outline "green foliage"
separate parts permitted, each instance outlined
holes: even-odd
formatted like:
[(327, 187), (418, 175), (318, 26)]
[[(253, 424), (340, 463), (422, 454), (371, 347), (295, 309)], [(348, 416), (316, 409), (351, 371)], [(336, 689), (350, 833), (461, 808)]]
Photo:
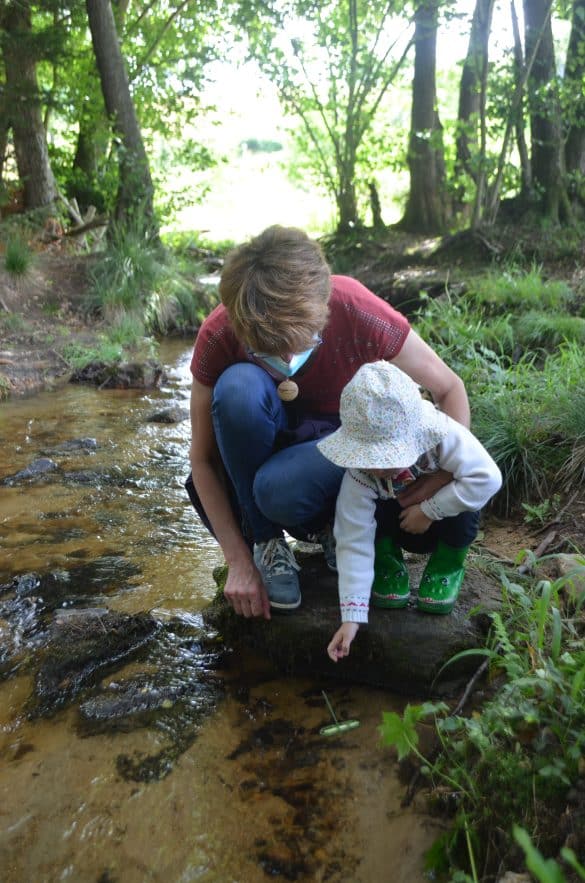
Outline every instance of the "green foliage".
[(93, 288), (92, 302), (106, 318), (122, 308), (130, 311), (146, 310), (153, 290), (159, 282), (161, 277), (164, 257), (159, 246), (141, 219), (137, 218), (134, 222), (126, 225), (118, 224), (113, 225), (106, 251), (91, 272), (91, 280)]
[(303, 142), (302, 151), (318, 179), (336, 201), (340, 230), (360, 226), (357, 207), (356, 181), (365, 184), (365, 175), (355, 171), (366, 155), (360, 149), (372, 125), (381, 101), (401, 66), (401, 54), (409, 40), (404, 37), (409, 24), (400, 25), (392, 19), (392, 5), (384, 2), (357, 2), (353, 4), (328, 4), (325, 15), (323, 6), (298, 0), (286, 0), (278, 4), (242, 4), (236, 17), (239, 25), (245, 27), (248, 34), (251, 53), (263, 71), (275, 85), (285, 109), (299, 120), (298, 133)]
[(446, 710), (447, 706), (443, 703), (425, 703), (419, 706), (407, 705), (402, 716), (392, 712), (383, 712), (383, 723), (379, 728), (381, 739), (384, 744), (396, 746), (399, 761), (412, 752), (417, 752), (418, 740), (417, 725), (423, 718)]
[(543, 280), (541, 267), (533, 267), (528, 272), (508, 271), (501, 273), (491, 273), (475, 280), (470, 296), (477, 307), (484, 307), (487, 314), (515, 311), (525, 312), (531, 309), (542, 310), (566, 310), (575, 299), (572, 291), (564, 282)]
[(0, 316), (0, 330), (4, 331), (6, 334), (17, 333), (23, 330), (27, 326), (27, 322), (23, 316), (17, 313), (2, 313)]
[(145, 327), (143, 317), (137, 313), (121, 311), (111, 319), (104, 333), (104, 338), (111, 344), (120, 346), (124, 348), (137, 346), (144, 343), (145, 339)]
[(136, 219), (132, 223), (114, 226), (105, 251), (91, 272), (92, 286), (90, 307), (110, 323), (113, 333), (121, 335), (121, 342), (128, 343), (126, 336), (138, 338), (147, 333), (189, 332), (196, 328), (217, 302), (217, 295), (214, 288), (200, 285), (196, 280), (203, 270), (196, 255), (191, 255), (185, 244), (176, 255), (163, 249), (140, 220)]
[(192, 264), (203, 264), (211, 258), (222, 258), (238, 244), (230, 239), (219, 241), (208, 240), (198, 232), (192, 231), (174, 231), (163, 234), (162, 238), (166, 247), (174, 252), (177, 256), (187, 258)]
[[(515, 841), (521, 846), (525, 854), (527, 867), (541, 883), (567, 883), (567, 879), (558, 863), (553, 858), (545, 859), (533, 843), (527, 831), (519, 826), (514, 825), (513, 833)], [(569, 867), (573, 869), (581, 880), (585, 880), (585, 868), (580, 863), (572, 850), (564, 847), (561, 851), (561, 856)]]
[(27, 242), (23, 237), (17, 235), (8, 237), (5, 250), (4, 263), (6, 271), (12, 276), (16, 278), (24, 277), (30, 271), (34, 258), (33, 252)]
[[(444, 839), (438, 851), (443, 853), (438, 864), (446, 862), (461, 875), (471, 869), (473, 881), (477, 879), (476, 866), (498, 867), (513, 855), (512, 831), (520, 822), (532, 837), (538, 832), (540, 846), (555, 855), (559, 847), (556, 824), (543, 822), (543, 818), (556, 819), (566, 804), (566, 793), (578, 780), (585, 747), (585, 651), (581, 634), (583, 624), (560, 613), (559, 593), (566, 579), (523, 586), (502, 575), (503, 613), (491, 613), (492, 627), (487, 648), (477, 651), (488, 655), (491, 670), (499, 684), (482, 707), (467, 718), (429, 704), (406, 708), (402, 719), (397, 715), (385, 714), (381, 730), (385, 744), (396, 746), (400, 759), (411, 753), (419, 759), (432, 787), (448, 788), (456, 799), (452, 836)], [(416, 725), (432, 715), (441, 747), (439, 755), (430, 760), (419, 753)], [(544, 860), (538, 863), (532, 850), (528, 868), (555, 873), (553, 864)], [(558, 878), (542, 876), (545, 881)]]
[(552, 500), (547, 499), (538, 504), (521, 503), (522, 507), (525, 510), (524, 521), (528, 523), (536, 522), (542, 525), (558, 509), (560, 502), (560, 495), (554, 494)]
[(534, 268), (525, 274), (507, 272), (498, 278), (494, 273), (472, 280), (467, 291), (456, 299), (449, 296), (424, 301), (416, 320), (417, 330), (464, 380), (470, 397), (474, 431), (498, 463), (504, 478), (504, 486), (495, 504), (508, 513), (516, 505), (538, 506), (549, 498), (561, 479), (563, 490), (577, 486), (585, 475), (585, 396), (582, 379), (585, 368), (584, 326), (582, 317), (569, 314), (579, 304), (574, 294), (564, 283), (543, 282)]
[(124, 348), (118, 343), (109, 342), (106, 337), (102, 335), (96, 343), (87, 346), (77, 343), (66, 344), (62, 349), (61, 354), (73, 370), (79, 370), (94, 362), (102, 362), (108, 364), (116, 364), (124, 360)]
[(11, 388), (11, 384), (8, 378), (4, 374), (0, 372), (0, 402), (6, 400), (10, 396)]
[(541, 349), (551, 352), (565, 341), (573, 341), (581, 345), (585, 345), (585, 318), (566, 314), (560, 315), (531, 310), (518, 318), (515, 324), (515, 336), (518, 344), (524, 348), (533, 350)]

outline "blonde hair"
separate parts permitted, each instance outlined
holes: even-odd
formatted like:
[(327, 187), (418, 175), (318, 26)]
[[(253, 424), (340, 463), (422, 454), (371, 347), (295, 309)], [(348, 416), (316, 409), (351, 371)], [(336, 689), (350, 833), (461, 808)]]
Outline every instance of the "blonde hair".
[(299, 229), (275, 225), (270, 227), (247, 243), (240, 246), (228, 255), (221, 276), (219, 287), (220, 295), (238, 339), (254, 351), (271, 355), (281, 355), (303, 351), (311, 346), (314, 336), (324, 328), (328, 314), (328, 302), (331, 290), (331, 273), (320, 247)]

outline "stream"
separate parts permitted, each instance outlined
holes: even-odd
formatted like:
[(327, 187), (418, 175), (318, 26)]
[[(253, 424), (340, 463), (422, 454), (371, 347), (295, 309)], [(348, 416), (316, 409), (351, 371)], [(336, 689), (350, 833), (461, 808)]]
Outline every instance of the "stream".
[[(426, 880), (423, 856), (443, 827), (419, 807), (400, 808), (406, 787), (393, 754), (379, 744), (378, 729), (383, 711), (401, 711), (407, 700), (377, 690), (282, 676), (261, 659), (229, 650), (206, 626), (201, 614), (216, 592), (212, 571), (224, 558), (190, 506), (183, 485), (188, 469), (189, 422), (151, 422), (152, 414), (165, 408), (188, 408), (191, 346), (185, 341), (166, 341), (159, 352), (168, 375), (160, 391), (106, 390), (74, 385), (0, 404), (0, 873), (2, 883), (64, 881), (110, 883), (137, 881), (255, 883), (269, 879), (409, 883)], [(339, 718), (358, 718), (361, 727), (332, 738), (319, 735), (320, 727), (332, 722), (321, 691), (325, 691)], [(40, 476), (14, 477), (41, 457), (54, 464)], [(65, 653), (66, 641), (75, 641), (75, 665)], [(120, 644), (103, 646), (115, 633)]]

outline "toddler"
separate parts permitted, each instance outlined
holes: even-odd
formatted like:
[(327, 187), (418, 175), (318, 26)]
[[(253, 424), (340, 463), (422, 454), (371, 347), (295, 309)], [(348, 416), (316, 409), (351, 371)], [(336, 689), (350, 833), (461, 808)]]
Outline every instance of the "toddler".
[[(419, 587), (417, 605), (420, 611), (437, 614), (450, 614), (458, 597), (464, 575), (464, 562), (470, 545), (478, 533), (479, 511), (501, 487), (501, 473), (492, 458), (471, 432), (423, 398), (416, 383), (402, 371), (384, 360), (363, 365), (343, 390), (340, 403), (341, 427), (318, 444), (321, 453), (335, 464), (346, 469), (337, 500), (334, 526), (342, 624), (326, 649), (333, 662), (347, 656), (360, 623), (367, 623), (370, 595), (374, 607), (405, 608), (410, 598), (409, 578), (401, 550), (431, 553)], [(424, 502), (402, 509), (396, 497), (411, 481), (445, 469), (453, 478)]]

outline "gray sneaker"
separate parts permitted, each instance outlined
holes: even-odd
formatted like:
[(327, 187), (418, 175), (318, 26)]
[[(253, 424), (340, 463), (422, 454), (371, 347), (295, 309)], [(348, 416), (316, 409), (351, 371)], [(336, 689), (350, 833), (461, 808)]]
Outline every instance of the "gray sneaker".
[(300, 567), (286, 541), (282, 537), (272, 539), (262, 543), (258, 543), (254, 545), (253, 559), (260, 573), (269, 597), (271, 608), (283, 610), (294, 610), (301, 604), (301, 595), (297, 573)]
[(308, 541), (321, 545), (327, 566), (332, 572), (337, 572), (336, 553), (336, 541), (332, 529), (330, 525), (326, 525), (322, 530), (309, 536)]

